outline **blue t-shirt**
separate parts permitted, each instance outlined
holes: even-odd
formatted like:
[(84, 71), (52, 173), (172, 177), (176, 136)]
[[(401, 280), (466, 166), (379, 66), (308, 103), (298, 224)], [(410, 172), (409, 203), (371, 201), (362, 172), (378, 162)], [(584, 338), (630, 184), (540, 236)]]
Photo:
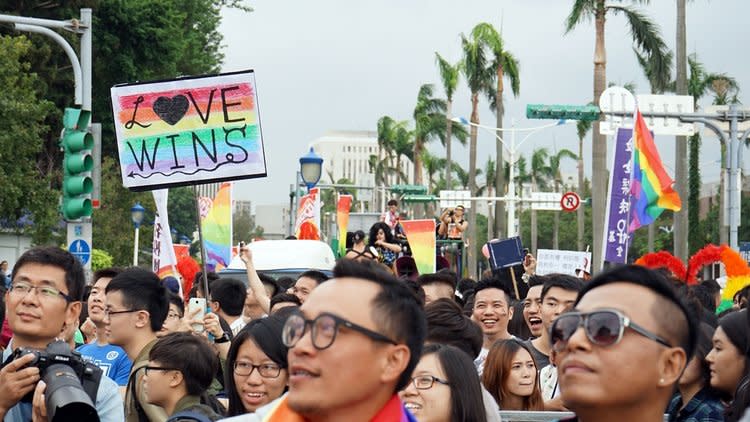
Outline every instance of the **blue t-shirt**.
[[(102, 377), (98, 388), (95, 406), (101, 422), (122, 422), (124, 419), (124, 405), (117, 385), (114, 381), (107, 377)], [(5, 422), (27, 422), (32, 420), (32, 404), (20, 402), (8, 410), (3, 420)], [(7, 360), (11, 353), (10, 347), (3, 351), (2, 361)]]
[(77, 348), (77, 351), (81, 353), (82, 357), (90, 361), (102, 369), (104, 374), (116, 382), (119, 386), (126, 386), (131, 369), (132, 363), (125, 352), (121, 347), (109, 344), (103, 346), (93, 341), (92, 343), (83, 345)]

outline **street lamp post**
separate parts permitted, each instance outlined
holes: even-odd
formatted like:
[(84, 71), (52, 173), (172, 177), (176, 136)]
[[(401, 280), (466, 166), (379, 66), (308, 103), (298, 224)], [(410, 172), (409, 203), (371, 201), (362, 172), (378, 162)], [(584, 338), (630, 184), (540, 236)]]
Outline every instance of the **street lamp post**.
[[(508, 193), (506, 201), (510, 203), (507, 209), (507, 237), (511, 237), (516, 234), (515, 225), (515, 205), (519, 200), (515, 191), (515, 186), (514, 173), (517, 159), (516, 154), (518, 150), (533, 134), (544, 129), (562, 125), (567, 123), (567, 120), (560, 120), (551, 124), (529, 128), (515, 128), (515, 120), (512, 121), (511, 128), (498, 128), (477, 124), (469, 121), (462, 117), (451, 119), (454, 121), (466, 125), (484, 129), (494, 134), (497, 139), (509, 153), (509, 168)], [(501, 136), (496, 132), (511, 132), (510, 146), (508, 146)], [(528, 132), (524, 138), (516, 145), (516, 132)]]
[(308, 153), (299, 158), (300, 166), (300, 173), (302, 180), (305, 184), (307, 186), (308, 192), (319, 182), (322, 174), (322, 168), (323, 158), (315, 153), (311, 146)]
[(138, 256), (139, 234), (139, 228), (143, 221), (145, 213), (145, 208), (141, 204), (137, 202), (131, 209), (131, 219), (133, 223), (134, 227), (134, 245), (133, 262), (133, 266), (138, 266)]

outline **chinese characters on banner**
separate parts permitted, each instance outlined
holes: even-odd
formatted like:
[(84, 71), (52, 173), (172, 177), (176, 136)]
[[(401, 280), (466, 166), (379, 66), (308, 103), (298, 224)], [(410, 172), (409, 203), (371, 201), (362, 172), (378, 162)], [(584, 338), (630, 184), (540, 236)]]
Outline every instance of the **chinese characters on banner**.
[(295, 235), (297, 239), (316, 240), (320, 240), (320, 208), (321, 208), (319, 188), (315, 187), (309, 190), (308, 194), (304, 195), (300, 200), (295, 226)]
[(630, 236), (628, 232), (630, 213), (630, 198), (632, 171), (633, 143), (632, 136), (632, 129), (619, 128), (617, 132), (613, 159), (613, 163), (609, 185), (608, 204), (606, 208), (607, 212), (604, 245), (605, 251), (603, 260), (622, 264), (626, 262)]

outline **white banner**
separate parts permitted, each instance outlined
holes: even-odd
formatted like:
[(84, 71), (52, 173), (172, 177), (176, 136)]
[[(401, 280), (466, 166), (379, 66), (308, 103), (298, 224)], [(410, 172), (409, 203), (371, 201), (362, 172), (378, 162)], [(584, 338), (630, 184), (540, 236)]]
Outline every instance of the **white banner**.
[(591, 252), (585, 252), (561, 250), (556, 250), (538, 249), (537, 254), (537, 263), (536, 274), (541, 275), (556, 273), (574, 275), (576, 270), (581, 268), (590, 273), (591, 261)]
[(168, 220), (168, 212), (167, 208), (168, 198), (168, 189), (153, 190), (152, 192), (156, 206), (152, 247), (153, 251), (152, 262), (152, 271), (162, 279), (168, 276), (172, 276), (179, 279), (178, 271), (176, 269), (177, 261), (172, 241), (170, 228)]

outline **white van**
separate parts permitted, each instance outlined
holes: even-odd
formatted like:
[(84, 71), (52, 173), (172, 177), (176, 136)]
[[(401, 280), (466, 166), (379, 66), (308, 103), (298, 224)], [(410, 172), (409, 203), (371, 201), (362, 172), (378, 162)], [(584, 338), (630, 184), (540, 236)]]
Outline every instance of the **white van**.
[[(318, 270), (330, 276), (336, 260), (332, 250), (329, 245), (321, 241), (311, 240), (263, 240), (252, 242), (247, 245), (251, 251), (254, 265), (257, 271), (277, 279), (281, 277), (286, 276), (296, 279), (298, 275), (307, 270)], [(219, 272), (219, 277), (230, 277), (240, 279), (247, 284), (246, 273), (246, 266), (239, 256), (235, 256), (228, 267)]]

